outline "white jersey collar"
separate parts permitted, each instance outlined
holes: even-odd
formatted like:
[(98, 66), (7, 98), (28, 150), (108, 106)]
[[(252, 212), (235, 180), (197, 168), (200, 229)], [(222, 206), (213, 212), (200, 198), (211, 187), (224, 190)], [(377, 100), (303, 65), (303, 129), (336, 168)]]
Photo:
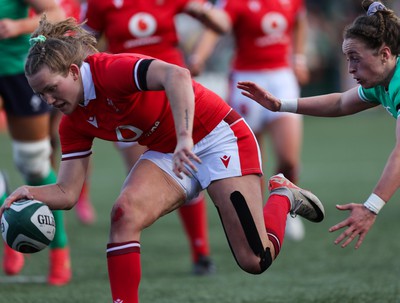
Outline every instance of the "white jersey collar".
[(83, 86), (84, 92), (84, 105), (82, 106), (86, 106), (89, 104), (90, 100), (96, 99), (96, 95), (95, 88), (92, 77), (92, 72), (91, 74), (90, 66), (87, 62), (83, 62), (83, 63), (80, 69), (82, 77)]

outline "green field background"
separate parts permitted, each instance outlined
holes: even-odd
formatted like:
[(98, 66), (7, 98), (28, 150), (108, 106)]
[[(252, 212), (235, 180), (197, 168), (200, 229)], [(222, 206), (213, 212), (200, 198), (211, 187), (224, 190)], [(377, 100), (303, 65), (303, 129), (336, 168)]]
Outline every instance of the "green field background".
[[(277, 261), (263, 275), (253, 276), (241, 271), (232, 257), (215, 209), (211, 202), (208, 203), (210, 238), (212, 255), (217, 267), (217, 273), (209, 277), (195, 277), (190, 274), (191, 268), (189, 248), (176, 213), (166, 215), (142, 234), (142, 280), (140, 288), (141, 303), (297, 303), (308, 302), (335, 303), (400, 302), (400, 258), (399, 226), (400, 202), (397, 194), (382, 211), (360, 249), (355, 250), (353, 245), (345, 249), (332, 244), (338, 233), (330, 234), (328, 228), (346, 217), (349, 213), (336, 211), (335, 205), (353, 202), (361, 202), (369, 196), (384, 167), (387, 158), (395, 144), (395, 120), (380, 109), (350, 117), (334, 118), (305, 117), (304, 140), (300, 185), (313, 191), (325, 203), (326, 219), (320, 224), (305, 222), (307, 238), (298, 243), (286, 240)], [(108, 236), (110, 210), (124, 179), (124, 170), (122, 162), (112, 143), (95, 141), (91, 179), (91, 196), (97, 212), (97, 222), (92, 226), (84, 226), (77, 220), (74, 209), (65, 213), (72, 257), (73, 279), (69, 285), (62, 287), (51, 287), (43, 283), (48, 270), (48, 250), (27, 257), (24, 269), (19, 277), (8, 277), (0, 272), (0, 303), (79, 302), (85, 303), (112, 302), (107, 278), (105, 249)], [(7, 133), (0, 133), (0, 168), (8, 171), (13, 189), (23, 183), (13, 165), (10, 141)], [(274, 158), (269, 149), (264, 154), (265, 174), (270, 177), (274, 164)]]

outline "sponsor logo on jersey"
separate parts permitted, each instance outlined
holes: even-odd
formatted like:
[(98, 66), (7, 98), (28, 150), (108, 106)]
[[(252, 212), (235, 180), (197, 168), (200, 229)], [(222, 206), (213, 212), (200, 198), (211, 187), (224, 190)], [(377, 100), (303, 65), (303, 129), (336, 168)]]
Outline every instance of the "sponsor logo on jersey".
[(157, 23), (155, 18), (150, 14), (142, 12), (141, 12), (132, 16), (128, 24), (129, 30), (133, 36), (140, 38), (147, 37), (153, 35), (155, 32), (157, 27)]
[(223, 155), (225, 156), (221, 157), (220, 158), (225, 167), (227, 168), (229, 164), (231, 157), (232, 156)]
[(139, 137), (143, 134), (143, 131), (136, 127), (131, 125), (121, 125), (116, 128), (116, 134), (118, 141), (129, 142), (137, 141)]
[(260, 2), (256, 0), (252, 1), (249, 1), (248, 4), (249, 9), (253, 12), (258, 12), (260, 10), (261, 6)]
[(113, 3), (116, 8), (121, 8), (123, 5), (123, 0), (113, 0)]
[(261, 47), (276, 44), (286, 44), (290, 43), (290, 38), (286, 32), (288, 27), (288, 23), (286, 19), (282, 14), (276, 12), (272, 12), (264, 15), (261, 22), (261, 28), (265, 35), (261, 37), (256, 40), (256, 44)]
[(145, 134), (145, 137), (148, 137), (154, 133), (158, 127), (160, 123), (159, 121), (156, 121), (153, 126), (150, 130), (150, 131)]
[(95, 127), (98, 128), (97, 120), (95, 116), (91, 116), (87, 121), (88, 122)]

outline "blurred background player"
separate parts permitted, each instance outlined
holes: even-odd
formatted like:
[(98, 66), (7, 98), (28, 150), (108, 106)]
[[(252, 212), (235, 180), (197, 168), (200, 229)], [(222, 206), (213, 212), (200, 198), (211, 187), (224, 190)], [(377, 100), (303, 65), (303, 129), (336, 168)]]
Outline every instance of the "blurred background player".
[(351, 212), (348, 217), (328, 230), (332, 232), (345, 228), (334, 242), (344, 248), (356, 239), (355, 249), (359, 248), (376, 219), (379, 212), (393, 196), (400, 186), (400, 97), (399, 93), (400, 87), (400, 19), (394, 11), (384, 6), (382, 2), (370, 0), (362, 0), (362, 6), (366, 14), (357, 17), (354, 22), (346, 27), (343, 33), (342, 51), (346, 58), (349, 72), (358, 85), (342, 93), (332, 93), (307, 97), (287, 99), (277, 97), (254, 82), (250, 81), (239, 82), (237, 86), (243, 95), (256, 101), (264, 107), (274, 111), (283, 111), (319, 117), (341, 117), (350, 115), (382, 105), (391, 116), (396, 119), (395, 131), (396, 135), (396, 142), (393, 149), (388, 158), (382, 173), (373, 191), (364, 203), (351, 203), (335, 206), (338, 210)]
[[(63, 12), (53, 0), (40, 0), (18, 1), (0, 0), (0, 94), (2, 98), (7, 118), (7, 126), (12, 139), (13, 156), (15, 164), (27, 184), (36, 185), (43, 185), (56, 182), (56, 175), (51, 166), (50, 159), (51, 150), (49, 134), (49, 108), (39, 97), (34, 94), (27, 81), (24, 72), (24, 64), (29, 48), (29, 35), (38, 26), (41, 14), (45, 13), (51, 21), (61, 20), (65, 17)], [(64, 225), (64, 211), (53, 211), (57, 227), (55, 236), (50, 246), (50, 268), (47, 282), (52, 285), (62, 285), (68, 283), (71, 278), (70, 258), (67, 237)], [(4, 244), (3, 265), (4, 272), (8, 275), (18, 274), (22, 270), (24, 263), (24, 256)], [(29, 8), (34, 10), (36, 16), (29, 17)]]
[[(86, 26), (98, 39), (103, 36), (109, 52), (114, 53), (138, 53), (152, 56), (167, 62), (181, 66), (185, 66), (184, 57), (178, 45), (178, 37), (174, 19), (178, 14), (185, 13), (190, 15), (211, 28), (220, 32), (225, 30), (218, 24), (224, 20), (225, 14), (220, 16), (220, 11), (213, 8), (209, 2), (184, 0), (176, 1), (151, 1), (145, 0), (133, 1), (87, 0)], [(199, 275), (209, 274), (215, 272), (215, 267), (210, 257), (210, 250), (207, 225), (207, 213), (205, 197), (202, 192), (200, 195), (179, 208), (179, 214), (189, 240), (192, 253), (193, 273)], [(128, 173), (140, 156), (148, 148), (131, 142), (119, 142), (116, 146), (121, 153), (128, 171)], [(208, 12), (206, 17), (204, 11)]]
[[(305, 53), (307, 23), (305, 6), (303, 0), (282, 0), (260, 1), (227, 0), (216, 3), (226, 11), (230, 18), (225, 26), (231, 28), (235, 44), (235, 52), (230, 72), (228, 102), (231, 106), (243, 116), (255, 133), (261, 147), (265, 149), (264, 137), (267, 132), (270, 136), (277, 163), (274, 171), (283, 173), (292, 182), (297, 183), (299, 175), (301, 147), (303, 132), (303, 126), (302, 117), (287, 113), (275, 113), (264, 108), (240, 94), (236, 87), (237, 81), (250, 80), (255, 81), (281, 98), (296, 98), (300, 96), (300, 85), (304, 85), (309, 81), (309, 77)], [(206, 61), (214, 49), (219, 37), (215, 32), (206, 29), (189, 59), (188, 64), (193, 76), (198, 76), (203, 69)], [(288, 239), (300, 241), (304, 238), (305, 231), (300, 217), (287, 219), (286, 231)]]

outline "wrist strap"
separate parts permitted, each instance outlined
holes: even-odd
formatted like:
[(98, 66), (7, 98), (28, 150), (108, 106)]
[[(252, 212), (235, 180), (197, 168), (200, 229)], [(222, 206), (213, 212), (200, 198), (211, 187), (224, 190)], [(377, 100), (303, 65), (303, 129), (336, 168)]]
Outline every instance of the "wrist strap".
[(297, 112), (298, 104), (298, 99), (296, 98), (292, 98), (294, 99), (280, 99), (281, 103), (281, 106), (279, 110), (281, 112), (290, 112), (295, 113)]
[(364, 204), (365, 207), (372, 212), (376, 214), (380, 213), (379, 212), (383, 207), (386, 204), (384, 200), (382, 199), (377, 195), (373, 193), (369, 196), (369, 197)]

